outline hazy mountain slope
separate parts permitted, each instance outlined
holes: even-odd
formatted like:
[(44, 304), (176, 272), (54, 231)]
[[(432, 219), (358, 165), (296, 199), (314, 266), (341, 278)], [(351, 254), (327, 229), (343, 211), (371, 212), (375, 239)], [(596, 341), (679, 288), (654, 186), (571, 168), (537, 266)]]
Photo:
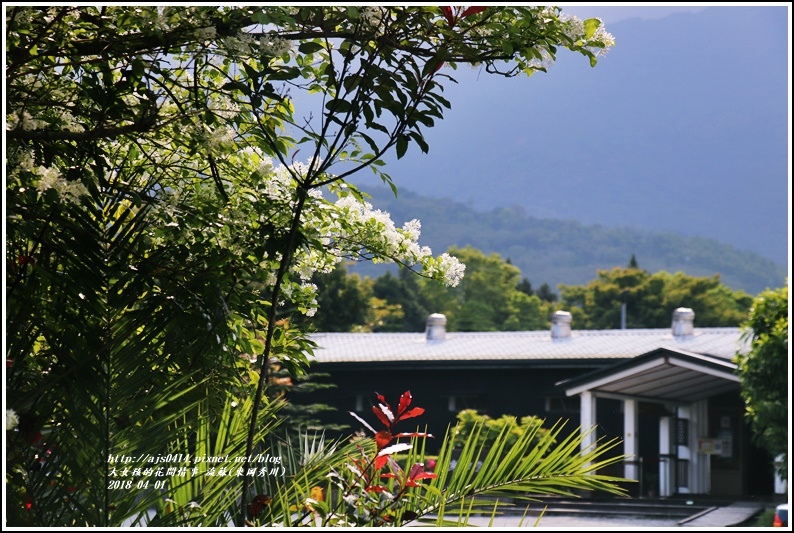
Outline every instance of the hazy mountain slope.
[[(389, 212), (398, 225), (417, 217), (422, 223), (422, 244), (428, 245), (438, 254), (453, 245), (461, 246), (470, 245), (487, 253), (497, 253), (519, 267), (535, 288), (546, 282), (554, 288), (560, 283), (575, 285), (584, 284), (595, 278), (598, 269), (610, 269), (616, 266), (627, 266), (632, 254), (636, 256), (640, 267), (651, 272), (662, 270), (673, 272), (681, 271), (694, 276), (709, 276), (720, 274), (722, 282), (734, 289), (740, 289), (754, 295), (768, 287), (780, 287), (785, 283), (786, 268), (752, 252), (745, 252), (710, 239), (651, 232), (646, 230), (589, 226), (576, 222), (530, 217), (516, 208), (501, 208), (486, 212), (477, 211), (460, 203), (423, 197), (402, 190), (397, 199), (385, 187), (374, 190), (372, 202), (375, 207)], [(385, 271), (366, 262), (355, 267), (353, 271), (372, 276), (380, 275)]]
[(445, 119), (426, 132), (431, 152), (424, 156), (413, 146), (402, 160), (389, 162), (387, 168), (400, 189), (462, 202), (481, 210), (517, 205), (533, 216), (609, 226), (627, 226), (713, 238), (743, 250), (752, 250), (783, 264), (788, 261), (789, 223), (788, 120), (788, 7), (711, 7), (699, 13), (676, 14), (660, 20), (626, 20), (607, 27), (617, 38), (617, 46), (592, 70), (583, 57), (563, 54), (547, 74), (539, 73), (529, 79), (503, 79), (462, 68), (450, 72), (461, 84), (449, 84), (446, 94), (454, 106)]

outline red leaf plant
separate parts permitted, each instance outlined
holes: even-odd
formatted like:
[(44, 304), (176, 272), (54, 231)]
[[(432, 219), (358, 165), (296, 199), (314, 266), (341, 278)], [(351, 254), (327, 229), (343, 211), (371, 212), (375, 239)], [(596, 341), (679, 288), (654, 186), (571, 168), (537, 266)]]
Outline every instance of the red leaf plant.
[(447, 20), (450, 27), (453, 27), (455, 22), (455, 18), (453, 12), (452, 7), (448, 6), (442, 6), (440, 8), (443, 14)]
[(487, 9), (487, 6), (471, 6), (465, 9), (459, 8), (453, 8), (449, 6), (443, 6), (439, 8), (449, 24), (449, 28), (453, 28), (458, 21), (471, 15), (477, 14)]
[[(392, 456), (411, 449), (412, 444), (397, 442), (401, 438), (432, 438), (432, 434), (421, 432), (399, 432), (396, 427), (399, 423), (420, 416), (426, 411), (420, 407), (411, 407), (412, 399), (410, 391), (406, 391), (400, 396), (396, 411), (386, 400), (382, 394), (376, 393), (377, 403), (372, 409), (374, 414), (384, 428), (378, 431), (354, 412), (349, 413), (372, 433), (376, 449), (375, 454), (368, 453), (363, 445), (358, 445), (360, 457), (348, 456), (350, 462), (346, 465), (349, 472), (353, 474), (353, 481), (338, 474), (332, 477), (338, 480), (337, 484), (342, 491), (339, 505), (346, 505), (345, 516), (347, 523), (361, 526), (374, 525), (393, 524), (398, 515), (397, 510), (405, 506), (401, 498), (407, 489), (420, 486), (420, 480), (438, 477), (433, 473), (427, 472), (423, 463), (415, 463), (409, 468), (404, 470)], [(383, 479), (394, 479), (394, 484), (390, 486), (379, 483)], [(404, 510), (402, 517), (416, 516), (412, 510)], [(329, 522), (332, 517), (340, 517), (335, 513), (330, 513), (325, 522)], [(390, 472), (380, 472), (388, 464)]]

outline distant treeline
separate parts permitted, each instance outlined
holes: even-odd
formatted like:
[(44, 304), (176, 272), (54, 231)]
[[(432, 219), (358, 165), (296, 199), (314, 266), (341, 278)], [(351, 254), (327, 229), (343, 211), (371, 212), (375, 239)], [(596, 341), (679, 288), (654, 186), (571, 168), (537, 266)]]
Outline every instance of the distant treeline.
[(736, 327), (746, 320), (754, 298), (745, 292), (732, 290), (721, 282), (719, 276), (699, 277), (663, 271), (652, 273), (642, 268), (634, 254), (621, 266), (599, 271), (596, 277), (584, 285), (560, 285), (556, 294), (546, 282), (536, 288), (512, 262), (494, 253), (487, 255), (474, 247), (454, 248), (447, 250), (466, 264), (466, 275), (457, 287), (449, 288), (404, 269), (395, 274), (388, 272), (375, 278), (349, 274), (343, 264), (332, 273), (317, 275), (314, 280), (319, 289), (317, 313), (312, 318), (301, 317), (301, 325), (313, 331), (334, 332), (362, 331), (383, 332), (415, 332), (424, 330), (427, 316), (432, 313), (444, 313), (447, 318), (447, 328), (451, 331), (495, 331), (540, 330), (549, 328), (551, 314), (558, 309), (572, 312), (574, 329), (617, 329), (621, 327), (621, 307), (626, 304), (626, 328), (669, 328), (673, 310), (681, 306), (694, 309), (696, 327)]

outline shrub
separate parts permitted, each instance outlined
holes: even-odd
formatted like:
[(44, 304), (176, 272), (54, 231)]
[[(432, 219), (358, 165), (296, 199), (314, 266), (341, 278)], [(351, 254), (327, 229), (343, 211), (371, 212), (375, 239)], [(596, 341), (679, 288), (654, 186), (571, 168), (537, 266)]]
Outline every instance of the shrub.
[(549, 432), (542, 427), (544, 420), (534, 416), (525, 416), (519, 420), (514, 416), (506, 414), (494, 419), (473, 409), (466, 409), (459, 412), (456, 416), (458, 422), (454, 430), (454, 444), (456, 448), (462, 447), (465, 442), (470, 439), (473, 431), (478, 427), (482, 428), (476, 438), (477, 444), (486, 448), (490, 448), (497, 436), (506, 430), (507, 434), (506, 446), (510, 448), (517, 442), (520, 435), (527, 432), (536, 430), (536, 438), (530, 442), (531, 446), (537, 446), (541, 439), (546, 438)]

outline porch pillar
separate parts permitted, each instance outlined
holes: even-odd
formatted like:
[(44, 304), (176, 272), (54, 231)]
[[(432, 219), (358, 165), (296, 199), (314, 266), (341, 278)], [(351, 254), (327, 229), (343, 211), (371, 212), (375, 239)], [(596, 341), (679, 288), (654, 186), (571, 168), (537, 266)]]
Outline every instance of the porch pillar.
[(587, 390), (580, 393), (580, 406), (581, 428), (582, 432), (589, 431), (589, 434), (585, 435), (581, 442), (580, 449), (583, 454), (591, 450), (595, 444), (596, 440), (596, 434), (594, 430), (590, 431), (596, 424), (596, 400), (591, 391)]
[(708, 400), (701, 400), (692, 405), (691, 411), (692, 417), (690, 425), (694, 430), (690, 436), (690, 447), (692, 451), (692, 462), (690, 469), (692, 474), (691, 479), (691, 488), (693, 493), (700, 494), (711, 494), (710, 469), (710, 455), (705, 453), (701, 453), (698, 444), (699, 438), (709, 438), (708, 415)]
[(774, 494), (779, 495), (787, 493), (787, 480), (785, 480), (779, 475), (778, 471), (778, 467), (783, 461), (783, 455), (779, 455), (775, 457), (774, 469), (775, 467), (774, 478)]
[(636, 435), (637, 427), (637, 400), (628, 399), (624, 401), (624, 434), (623, 438), (624, 444), (624, 453), (627, 458), (624, 464), (624, 477), (628, 479), (639, 480), (638, 470), (637, 439)]
[(674, 463), (674, 457), (672, 451), (672, 443), (673, 417), (669, 416), (662, 416), (659, 420), (659, 497), (668, 497), (672, 495), (673, 476), (672, 467)]
[(677, 409), (677, 415), (675, 432), (676, 456), (673, 463), (674, 465), (675, 492), (679, 494), (686, 494), (692, 492), (693, 476), (693, 470), (697, 464), (697, 454), (693, 454), (692, 450), (697, 448), (691, 444), (692, 438), (696, 432), (696, 427), (697, 417), (695, 409), (691, 406), (679, 406)]

